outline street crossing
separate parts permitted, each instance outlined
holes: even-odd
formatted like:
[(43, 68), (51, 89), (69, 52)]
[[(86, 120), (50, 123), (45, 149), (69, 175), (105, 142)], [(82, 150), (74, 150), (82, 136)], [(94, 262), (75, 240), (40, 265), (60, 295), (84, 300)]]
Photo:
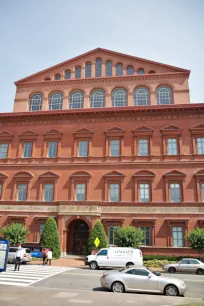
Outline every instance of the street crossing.
[(0, 285), (4, 285), (23, 286), (29, 286), (35, 283), (50, 277), (69, 270), (73, 270), (75, 268), (63, 267), (50, 266), (36, 265), (21, 265), (20, 270), (21, 271), (14, 271), (14, 266), (12, 265), (8, 265), (7, 270), (4, 272), (0, 272)]

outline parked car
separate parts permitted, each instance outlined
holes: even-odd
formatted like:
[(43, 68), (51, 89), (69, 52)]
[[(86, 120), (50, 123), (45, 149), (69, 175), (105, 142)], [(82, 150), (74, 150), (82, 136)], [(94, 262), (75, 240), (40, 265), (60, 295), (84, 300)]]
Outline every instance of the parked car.
[(122, 269), (117, 271), (104, 272), (101, 278), (101, 286), (112, 291), (117, 293), (128, 292), (145, 292), (165, 294), (165, 295), (172, 296), (184, 295), (187, 290), (187, 286), (183, 280), (160, 276), (161, 274), (158, 272), (153, 272), (149, 270), (143, 266), (130, 266), (132, 267)]
[(168, 273), (185, 272), (194, 272), (200, 275), (203, 275), (204, 273), (204, 263), (197, 259), (189, 258), (185, 258), (176, 263), (172, 264), (168, 264), (164, 266), (163, 265), (163, 270), (170, 272)]
[[(9, 247), (8, 256), (8, 263), (14, 263), (15, 261), (15, 254), (18, 249), (18, 247)], [(30, 250), (25, 248), (22, 248), (24, 253), (23, 258), (21, 262), (24, 263), (29, 262), (33, 259), (32, 258), (30, 254)]]
[(30, 252), (31, 257), (36, 258), (42, 258), (42, 247), (38, 246), (35, 246), (29, 245), (27, 246), (23, 246), (27, 249), (31, 251)]
[(115, 247), (108, 247), (110, 248), (106, 248), (100, 249), (100, 251), (95, 255), (90, 255), (85, 258), (85, 265), (89, 265), (91, 269), (96, 269), (102, 267), (123, 267), (133, 265), (143, 265), (143, 259), (141, 250), (135, 248)]

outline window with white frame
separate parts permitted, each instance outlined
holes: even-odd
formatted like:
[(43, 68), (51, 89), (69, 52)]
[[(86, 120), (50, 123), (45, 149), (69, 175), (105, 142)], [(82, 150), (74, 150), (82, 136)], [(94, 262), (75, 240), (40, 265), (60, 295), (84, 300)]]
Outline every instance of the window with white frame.
[(77, 183), (76, 186), (76, 192), (75, 197), (76, 201), (82, 201), (86, 199), (86, 184), (82, 183)]
[(50, 96), (49, 103), (49, 110), (61, 110), (62, 108), (63, 99), (62, 98), (62, 94), (60, 93), (54, 93)]
[(54, 189), (54, 185), (52, 184), (44, 184), (44, 201), (49, 201), (47, 202), (52, 201), (53, 201)]
[(27, 184), (18, 184), (18, 196), (17, 200), (20, 201), (26, 201), (27, 197)]
[(182, 227), (174, 226), (172, 228), (173, 247), (183, 247), (184, 245), (183, 233), (183, 229)]
[(178, 183), (171, 183), (170, 186), (170, 198), (172, 202), (180, 202), (181, 200), (181, 193), (180, 184)]
[(147, 183), (143, 183), (139, 184), (139, 196), (140, 202), (149, 202), (150, 200), (150, 185)]
[(68, 69), (65, 73), (65, 79), (70, 79), (71, 77), (71, 71), (69, 70)]
[(120, 187), (118, 183), (111, 183), (109, 186), (109, 201), (112, 202), (119, 202), (120, 200)]
[(142, 226), (140, 227), (144, 234), (144, 238), (142, 242), (142, 245), (151, 245), (151, 227), (147, 226)]
[(70, 109), (77, 109), (84, 108), (84, 94), (82, 92), (78, 91), (74, 92), (70, 95)]
[(112, 105), (113, 107), (117, 107), (126, 106), (127, 104), (127, 93), (125, 89), (121, 88), (122, 89), (117, 89), (113, 91), (112, 96)]
[(84, 157), (88, 156), (88, 141), (84, 141), (83, 139), (83, 141), (79, 141), (78, 144), (78, 156), (80, 157)]
[(112, 76), (112, 61), (107, 61), (106, 64), (106, 76)]
[(204, 183), (201, 183), (201, 193), (202, 201), (204, 201)]
[(118, 139), (114, 139), (110, 140), (110, 156), (115, 157), (121, 156), (120, 155), (120, 140)]
[(23, 149), (23, 158), (30, 158), (32, 155), (32, 142), (24, 142)]
[(123, 74), (123, 65), (121, 63), (117, 63), (119, 64), (116, 64), (116, 76), (122, 76)]
[(40, 94), (35, 94), (30, 98), (29, 103), (29, 111), (38, 111), (42, 110), (42, 95)]
[(148, 156), (149, 154), (149, 146), (148, 139), (139, 139), (139, 147), (138, 145), (139, 151), (139, 156)]
[(109, 245), (115, 245), (115, 233), (117, 232), (118, 228), (118, 226), (109, 226), (108, 229), (108, 241)]
[(56, 141), (52, 141), (48, 143), (48, 157), (51, 158), (55, 158), (57, 155), (57, 143)]
[(177, 139), (175, 138), (169, 138), (168, 141), (168, 155), (177, 155), (178, 153), (177, 143)]
[(149, 90), (146, 88), (142, 88), (142, 87), (140, 88), (136, 88), (134, 91), (134, 104), (137, 106), (145, 106), (150, 104), (149, 97)]
[(85, 77), (87, 78), (91, 78), (92, 68), (92, 64), (90, 63), (86, 63), (85, 70)]
[(8, 150), (8, 144), (4, 143), (0, 144), (0, 159), (2, 159), (7, 158)]
[(96, 58), (95, 69), (95, 76), (97, 77), (101, 77), (102, 73), (102, 60), (98, 58), (97, 60)]
[(167, 86), (162, 86), (158, 88), (157, 88), (156, 92), (157, 96), (157, 104), (171, 104), (173, 103), (172, 98), (172, 92), (171, 88), (170, 88)]
[(91, 108), (101, 108), (105, 106), (105, 95), (103, 90), (95, 90), (95, 91), (91, 93)]
[(127, 67), (126, 72), (127, 75), (131, 75), (135, 72), (134, 71), (133, 65), (132, 67), (131, 65)]
[(197, 151), (199, 155), (200, 155), (204, 154), (204, 138), (197, 138)]
[(75, 78), (81, 78), (81, 67), (79, 66), (75, 68)]

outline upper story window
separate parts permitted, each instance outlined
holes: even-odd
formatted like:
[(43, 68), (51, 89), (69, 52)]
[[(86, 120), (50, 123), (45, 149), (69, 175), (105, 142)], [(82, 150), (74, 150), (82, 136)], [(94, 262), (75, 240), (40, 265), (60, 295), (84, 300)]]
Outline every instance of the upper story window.
[(155, 72), (156, 71), (152, 70), (147, 73), (151, 74), (154, 74)]
[(61, 75), (60, 74), (56, 74), (55, 76), (55, 80), (60, 80), (61, 79)]
[(78, 91), (74, 92), (70, 95), (70, 109), (76, 109), (83, 108), (84, 106), (84, 94), (82, 92)]
[(201, 183), (201, 193), (202, 201), (204, 201), (204, 183)]
[(150, 104), (149, 97), (149, 90), (146, 88), (136, 88), (134, 92), (134, 104), (138, 106), (145, 106)]
[(156, 92), (157, 96), (157, 104), (162, 104), (166, 105), (167, 104), (171, 104), (173, 103), (172, 98), (172, 89), (170, 87), (166, 86), (162, 86), (158, 88), (157, 88)]
[(4, 184), (0, 183), (0, 200), (2, 196), (3, 185)]
[(119, 202), (120, 200), (120, 187), (118, 183), (117, 184), (113, 183), (115, 184), (110, 184), (109, 187), (109, 198), (110, 202)]
[(140, 201), (141, 202), (149, 202), (150, 200), (150, 188), (149, 184), (143, 183), (139, 185)]
[(54, 93), (50, 96), (49, 103), (49, 110), (61, 110), (62, 108), (62, 94), (60, 93)]
[(42, 95), (40, 94), (35, 94), (30, 98), (29, 105), (29, 111), (38, 111), (42, 110)]
[(127, 93), (125, 89), (121, 88), (122, 89), (115, 89), (112, 94), (112, 105), (113, 107), (117, 107), (126, 106), (127, 104)]
[(172, 202), (180, 202), (181, 200), (181, 195), (180, 184), (176, 183), (171, 183), (170, 186), (170, 198)]
[(112, 61), (107, 61), (106, 64), (106, 76), (112, 76)]
[(88, 155), (88, 141), (79, 141), (78, 146), (78, 156), (81, 157), (87, 157)]
[(87, 78), (91, 78), (92, 70), (92, 64), (90, 63), (86, 63), (85, 70), (85, 77)]
[(126, 74), (129, 75), (133, 75), (134, 74), (134, 70), (133, 66), (129, 65), (128, 67), (127, 65)]
[(204, 154), (204, 138), (197, 138), (197, 151), (199, 155), (200, 155)]
[(81, 67), (79, 66), (75, 68), (75, 78), (81, 78)]
[(75, 197), (76, 201), (82, 201), (86, 199), (86, 184), (77, 183), (76, 186), (76, 192)]
[(96, 59), (95, 68), (95, 76), (97, 77), (101, 77), (102, 73), (102, 60), (100, 59)]
[(4, 143), (0, 144), (0, 159), (2, 159), (7, 158), (8, 150), (8, 144), (7, 143)]
[(44, 184), (44, 201), (53, 201), (53, 194), (54, 188), (54, 184)]
[(18, 196), (17, 200), (20, 201), (25, 201), (27, 198), (27, 184), (18, 184)]
[(139, 139), (138, 150), (139, 148), (138, 152), (139, 156), (148, 156), (149, 154), (149, 146), (148, 139)]
[(116, 76), (122, 76), (123, 74), (123, 65), (121, 63), (117, 63), (119, 64), (116, 64)]
[(71, 77), (71, 71), (69, 70), (68, 69), (65, 73), (65, 79), (70, 79)]
[(114, 139), (110, 140), (110, 156), (115, 157), (121, 156), (120, 155), (120, 140), (118, 139)]
[(57, 155), (57, 143), (56, 141), (52, 141), (48, 143), (48, 157), (51, 158), (55, 158)]
[(24, 142), (23, 151), (23, 158), (30, 158), (32, 155), (32, 142)]
[(145, 73), (143, 68), (139, 68), (137, 71), (137, 74), (140, 75), (144, 74)]
[(168, 141), (168, 155), (176, 155), (178, 154), (177, 143), (177, 139), (175, 138), (169, 138)]
[(105, 106), (105, 95), (103, 90), (95, 90), (95, 91), (91, 93), (91, 108), (100, 108)]

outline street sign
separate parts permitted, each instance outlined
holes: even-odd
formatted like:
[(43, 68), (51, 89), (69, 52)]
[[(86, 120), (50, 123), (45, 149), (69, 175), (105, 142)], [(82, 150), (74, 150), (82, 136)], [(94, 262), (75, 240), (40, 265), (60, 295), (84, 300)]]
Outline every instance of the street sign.
[(10, 241), (6, 240), (0, 238), (0, 272), (5, 271), (6, 271), (7, 260), (9, 247), (9, 242)]
[(98, 237), (97, 236), (94, 242), (95, 246), (98, 247), (100, 243), (100, 241)]

